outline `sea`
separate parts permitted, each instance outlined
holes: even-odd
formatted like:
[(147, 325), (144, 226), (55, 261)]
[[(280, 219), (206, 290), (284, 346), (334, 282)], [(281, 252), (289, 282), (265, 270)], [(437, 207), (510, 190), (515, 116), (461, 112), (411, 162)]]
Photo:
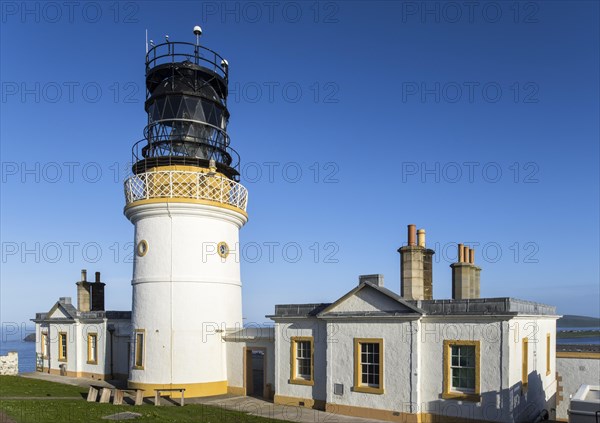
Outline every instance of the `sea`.
[[(585, 337), (583, 338), (579, 337), (567, 338), (569, 337), (562, 338), (558, 338), (557, 341), (558, 344), (565, 344), (588, 345), (600, 345), (600, 334), (592, 337)], [(592, 327), (571, 327), (561, 326), (556, 328), (558, 332), (571, 331), (600, 331), (600, 327), (596, 326)]]
[[(8, 339), (0, 339), (0, 355), (5, 355), (11, 351), (16, 351), (19, 355), (19, 373), (35, 372), (35, 342), (28, 342), (12, 339)], [(600, 345), (600, 337), (591, 337), (589, 338), (557, 338), (557, 344)], [(572, 328), (580, 331), (583, 328)], [(567, 330), (571, 328), (563, 328)]]
[(5, 355), (9, 352), (17, 352), (19, 356), (19, 373), (35, 372), (35, 361), (36, 357), (35, 350), (35, 342), (28, 342), (17, 340), (8, 340), (2, 339), (0, 342), (0, 355)]

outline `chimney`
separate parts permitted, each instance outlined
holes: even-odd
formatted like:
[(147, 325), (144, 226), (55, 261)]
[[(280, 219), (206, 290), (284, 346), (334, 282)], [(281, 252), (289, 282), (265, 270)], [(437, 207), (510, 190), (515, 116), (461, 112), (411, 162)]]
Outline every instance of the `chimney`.
[(458, 244), (458, 257), (457, 262), (450, 265), (452, 272), (452, 299), (467, 299), (480, 298), (480, 268), (474, 265), (474, 250), (462, 244)]
[(398, 251), (401, 256), (401, 297), (413, 300), (424, 300), (433, 298), (432, 287), (432, 257), (435, 252), (425, 247), (425, 229), (420, 229), (417, 236), (416, 225), (412, 224), (408, 226), (408, 245), (400, 248)]
[(368, 282), (380, 287), (384, 287), (384, 275), (380, 274), (372, 274), (370, 275), (360, 275), (359, 278), (359, 285)]
[(417, 242), (418, 246), (425, 248), (425, 229), (419, 229), (417, 232)]
[(470, 294), (470, 298), (480, 298), (480, 278), (481, 268), (474, 264), (474, 253), (475, 255), (474, 249), (470, 249), (470, 258), (469, 262), (472, 267), (471, 272), (471, 281)]
[(92, 292), (91, 301), (91, 311), (105, 311), (105, 283), (102, 283), (100, 279), (100, 272), (95, 272), (95, 282), (91, 286), (91, 294)]
[(408, 225), (408, 246), (415, 246), (417, 245), (416, 240), (416, 225), (412, 224)]
[(90, 311), (91, 307), (91, 284), (87, 280), (87, 272), (84, 268), (81, 271), (81, 281), (76, 283), (77, 287), (77, 308), (79, 311), (86, 312)]

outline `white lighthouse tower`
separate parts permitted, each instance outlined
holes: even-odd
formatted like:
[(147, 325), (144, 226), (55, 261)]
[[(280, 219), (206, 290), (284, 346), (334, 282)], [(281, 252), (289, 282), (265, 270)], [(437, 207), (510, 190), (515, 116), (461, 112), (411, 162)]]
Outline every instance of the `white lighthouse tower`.
[(229, 115), (227, 105), (228, 83), (228, 62), (215, 52), (199, 44), (201, 29), (195, 26), (196, 43), (166, 42), (152, 47), (146, 55), (146, 81), (147, 95), (145, 105), (148, 118), (144, 139), (133, 146), (133, 174), (125, 183), (126, 205), (124, 213), (135, 226), (135, 254), (132, 283), (133, 289), (132, 321), (133, 331), (129, 378), (130, 387), (148, 390), (163, 388), (185, 388), (185, 396), (201, 396), (227, 393), (227, 375), (225, 343), (220, 339), (223, 331), (242, 326), (241, 283), (238, 246), (239, 230), (246, 222), (247, 191), (239, 182), (239, 155), (229, 146), (230, 140), (226, 132)]

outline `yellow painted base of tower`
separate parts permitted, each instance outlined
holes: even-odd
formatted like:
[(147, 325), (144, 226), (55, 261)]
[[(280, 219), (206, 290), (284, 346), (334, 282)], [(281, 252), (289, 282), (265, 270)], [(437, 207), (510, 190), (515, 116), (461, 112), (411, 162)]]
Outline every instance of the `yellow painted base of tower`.
[[(139, 383), (128, 381), (128, 387), (132, 389), (142, 389), (145, 391), (144, 396), (154, 396), (155, 392), (154, 389), (185, 389), (184, 397), (186, 398), (203, 397), (227, 394), (228, 390), (227, 381), (199, 383), (177, 384), (159, 384)], [(175, 397), (180, 397), (180, 393), (176, 392), (170, 394)], [(166, 392), (165, 395), (169, 395)]]

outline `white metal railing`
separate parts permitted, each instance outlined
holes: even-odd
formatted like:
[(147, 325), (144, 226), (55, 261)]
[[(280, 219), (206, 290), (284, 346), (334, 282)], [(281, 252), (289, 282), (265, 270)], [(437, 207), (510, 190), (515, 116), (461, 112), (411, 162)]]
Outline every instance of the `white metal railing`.
[(239, 183), (217, 174), (176, 170), (164, 170), (160, 171), (152, 171), (130, 176), (124, 183), (125, 196), (127, 205), (140, 200), (163, 198), (183, 198), (214, 201), (220, 203), (229, 205), (246, 211), (248, 196), (248, 190)]

